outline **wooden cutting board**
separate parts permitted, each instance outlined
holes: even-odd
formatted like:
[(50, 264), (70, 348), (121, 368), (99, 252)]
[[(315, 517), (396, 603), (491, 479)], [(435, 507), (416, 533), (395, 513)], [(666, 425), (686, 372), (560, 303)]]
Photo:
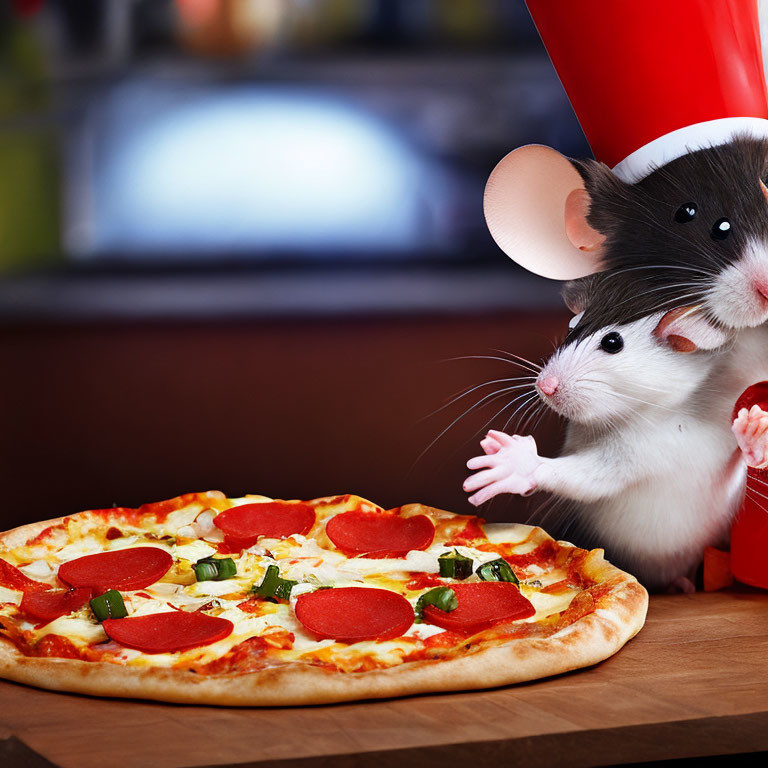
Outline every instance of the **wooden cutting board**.
[(335, 766), (439, 766), (496, 762), (529, 766), (583, 766), (768, 750), (768, 593), (741, 588), (721, 593), (654, 597), (645, 629), (616, 656), (594, 667), (554, 678), (505, 689), (296, 709), (223, 709), (100, 699), (48, 692), (0, 681), (0, 764), (76, 768), (175, 766)]

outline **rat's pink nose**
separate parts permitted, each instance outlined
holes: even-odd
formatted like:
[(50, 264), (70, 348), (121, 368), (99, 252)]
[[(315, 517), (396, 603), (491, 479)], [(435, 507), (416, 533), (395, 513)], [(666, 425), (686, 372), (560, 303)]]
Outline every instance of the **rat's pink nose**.
[(755, 282), (755, 287), (757, 291), (764, 299), (768, 300), (768, 281), (760, 280)]
[(559, 386), (559, 379), (555, 376), (550, 375), (538, 380), (537, 385), (540, 391), (549, 396), (553, 395), (557, 390)]

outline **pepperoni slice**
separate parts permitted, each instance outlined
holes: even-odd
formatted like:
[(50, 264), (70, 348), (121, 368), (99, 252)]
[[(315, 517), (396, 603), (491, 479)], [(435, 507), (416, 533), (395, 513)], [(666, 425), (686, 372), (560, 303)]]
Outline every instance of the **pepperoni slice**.
[(400, 637), (412, 625), (414, 618), (413, 608), (403, 596), (391, 590), (359, 587), (343, 587), (320, 590), (302, 595), (298, 598), (295, 608), (296, 617), (306, 629), (320, 638), (337, 640), (348, 644), (366, 640), (386, 640)]
[(40, 621), (47, 623), (61, 616), (70, 614), (83, 606), (92, 597), (92, 590), (88, 588), (79, 588), (65, 591), (58, 590), (52, 591), (33, 591), (27, 592), (23, 595), (20, 607), (25, 614)]
[(174, 611), (120, 619), (107, 619), (102, 622), (103, 629), (111, 639), (125, 646), (148, 654), (177, 652), (208, 645), (229, 636), (233, 630), (233, 624), (229, 620), (200, 613), (173, 610)]
[(89, 587), (102, 592), (110, 589), (125, 590), (141, 589), (158, 581), (169, 570), (173, 563), (173, 558), (168, 552), (156, 547), (135, 547), (87, 555), (65, 563), (60, 566), (58, 574), (60, 580), (71, 587)]
[(481, 582), (450, 585), (458, 600), (458, 607), (449, 613), (433, 606), (426, 606), (423, 611), (424, 618), (431, 623), (449, 630), (465, 632), (474, 632), (479, 631), (501, 621), (527, 618), (535, 614), (535, 609), (528, 599), (523, 596), (516, 585), (508, 582)]
[(214, 525), (224, 532), (226, 542), (234, 552), (253, 545), (261, 535), (270, 538), (285, 538), (294, 534), (306, 535), (314, 525), (316, 516), (313, 507), (303, 503), (263, 502), (236, 506), (222, 512), (214, 518)]
[(416, 515), (409, 517), (402, 517), (391, 512), (376, 513), (356, 510), (340, 514), (330, 519), (326, 526), (326, 533), (336, 547), (347, 554), (365, 554), (376, 557), (387, 557), (403, 555), (412, 550), (426, 549), (433, 541), (435, 530), (433, 523), (426, 515)]
[(0, 586), (10, 589), (23, 591), (24, 593), (36, 591), (43, 591), (51, 589), (50, 585), (30, 579), (17, 568), (11, 564), (4, 560), (0, 559)]

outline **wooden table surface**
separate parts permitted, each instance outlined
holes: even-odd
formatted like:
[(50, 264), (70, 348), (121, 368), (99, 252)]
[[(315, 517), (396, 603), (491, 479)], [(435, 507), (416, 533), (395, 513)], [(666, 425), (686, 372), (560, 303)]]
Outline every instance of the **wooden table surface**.
[(116, 764), (124, 768), (156, 766), (355, 766), (446, 766), (462, 761), (539, 766), (581, 766), (768, 750), (768, 594), (743, 588), (720, 593), (654, 597), (645, 629), (616, 656), (595, 667), (554, 678), (505, 689), (307, 708), (257, 709), (190, 707), (121, 700), (102, 700), (38, 690), (0, 681), (0, 765), (49, 766), (88, 768)]

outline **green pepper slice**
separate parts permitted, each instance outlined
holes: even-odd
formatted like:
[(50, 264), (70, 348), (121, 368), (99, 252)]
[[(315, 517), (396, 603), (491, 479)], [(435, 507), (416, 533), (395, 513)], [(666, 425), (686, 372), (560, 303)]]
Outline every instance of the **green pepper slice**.
[(461, 580), (468, 578), (472, 573), (472, 559), (462, 555), (454, 548), (453, 552), (442, 555), (438, 558), (439, 572), (439, 576)]
[(416, 623), (423, 623), (423, 612), (424, 608), (430, 605), (434, 606), (446, 612), (450, 612), (454, 610), (458, 607), (458, 599), (454, 591), (448, 587), (435, 587), (420, 596), (415, 607), (416, 619)]
[(193, 566), (197, 580), (198, 581), (214, 580), (219, 581), (235, 577), (237, 572), (236, 565), (232, 558), (218, 558), (208, 557), (200, 560)]
[(277, 565), (269, 565), (267, 569), (261, 584), (253, 586), (251, 591), (255, 594), (264, 597), (287, 601), (290, 598), (291, 590), (299, 582), (292, 580), (284, 579), (279, 576), (279, 569)]
[(519, 585), (519, 580), (512, 569), (508, 562), (502, 558), (500, 558), (486, 563), (480, 566), (476, 569), (476, 573), (481, 580), (486, 581), (499, 581), (508, 582)]
[(100, 622), (109, 619), (118, 619), (126, 617), (128, 614), (121, 593), (116, 590), (110, 590), (94, 598), (89, 601), (91, 609), (96, 619)]

